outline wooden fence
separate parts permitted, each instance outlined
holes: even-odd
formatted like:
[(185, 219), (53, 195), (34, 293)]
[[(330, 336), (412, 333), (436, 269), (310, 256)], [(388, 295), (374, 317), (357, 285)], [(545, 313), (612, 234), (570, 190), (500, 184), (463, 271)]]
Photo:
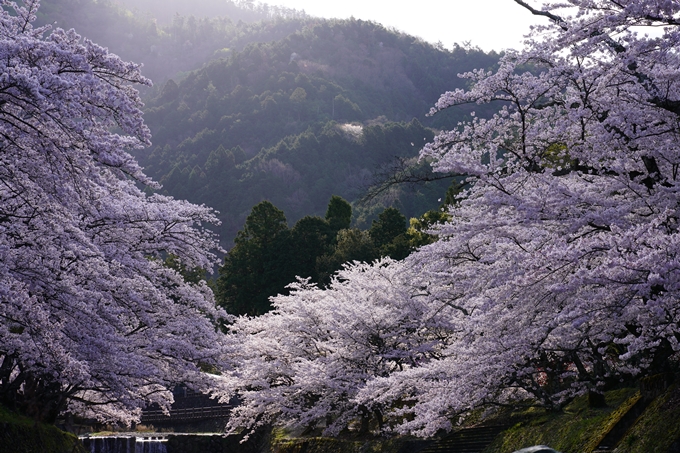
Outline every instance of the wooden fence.
[(228, 417), (232, 407), (231, 405), (220, 405), (222, 406), (201, 407), (181, 409), (170, 409), (169, 415), (160, 410), (145, 410), (142, 412), (141, 421), (143, 423), (179, 421), (200, 420), (224, 418)]

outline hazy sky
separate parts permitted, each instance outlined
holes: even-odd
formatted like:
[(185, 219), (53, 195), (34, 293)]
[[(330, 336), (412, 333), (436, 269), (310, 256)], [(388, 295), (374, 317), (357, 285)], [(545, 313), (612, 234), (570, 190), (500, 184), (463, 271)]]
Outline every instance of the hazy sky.
[(358, 19), (372, 20), (422, 38), (433, 43), (440, 41), (449, 49), (456, 42), (462, 45), (466, 40), (487, 51), (521, 47), (522, 36), (529, 32), (529, 25), (548, 20), (534, 16), (511, 0), (339, 0), (265, 0), (265, 3), (284, 6), (305, 11), (310, 15), (331, 18), (348, 18), (352, 16)]

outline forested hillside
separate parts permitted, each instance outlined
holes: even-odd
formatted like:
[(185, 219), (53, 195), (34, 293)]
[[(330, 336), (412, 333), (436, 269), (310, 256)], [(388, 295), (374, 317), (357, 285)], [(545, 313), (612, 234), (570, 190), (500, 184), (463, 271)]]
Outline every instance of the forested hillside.
[[(252, 206), (263, 199), (270, 199), (294, 221), (308, 214), (323, 214), (330, 195), (337, 194), (351, 201), (357, 200), (374, 178), (374, 173), (398, 158), (414, 157), (422, 146), (433, 138), (433, 130), (424, 127), (455, 123), (456, 117), (437, 118), (437, 125), (426, 114), (441, 92), (464, 84), (455, 74), (478, 67), (490, 67), (496, 62), (496, 56), (460, 47), (451, 52), (435, 48), (412, 37), (395, 33), (373, 23), (352, 20), (310, 22), (306, 28), (279, 41), (252, 44), (191, 74), (179, 83), (168, 81), (156, 97), (147, 103), (146, 120), (153, 133), (153, 153), (138, 157), (149, 173), (162, 182), (167, 193), (210, 205), (221, 211), (223, 237), (232, 238)], [(415, 192), (392, 193), (387, 203), (393, 204), (409, 216), (416, 216), (437, 206), (449, 182)]]
[[(47, 0), (40, 11), (42, 23), (55, 22), (57, 26), (70, 27), (127, 59), (144, 64), (143, 72), (156, 83), (154, 90), (145, 92), (145, 120), (152, 132), (152, 147), (136, 154), (148, 174), (163, 184), (162, 193), (208, 205), (220, 211), (222, 242), (227, 248), (253, 206), (266, 198), (285, 212), (290, 222), (308, 215), (323, 215), (329, 198), (335, 193), (354, 203), (376, 179), (376, 173), (391, 171), (395, 159), (410, 160), (434, 135), (434, 128), (448, 128), (474, 107), (431, 118), (426, 115), (443, 91), (466, 86), (457, 74), (477, 68), (492, 68), (499, 56), (457, 46), (451, 51), (431, 45), (417, 38), (362, 20), (327, 20), (307, 17), (300, 12), (232, 2), (199, 2), (192, 12), (199, 16), (184, 17), (180, 3), (170, 2), (164, 12), (175, 11), (175, 17), (156, 20), (164, 11), (152, 0), (135, 3), (82, 0)], [(440, 205), (450, 179), (413, 189), (395, 186), (374, 206), (355, 206), (355, 225), (367, 228), (383, 207), (393, 205), (412, 218)]]

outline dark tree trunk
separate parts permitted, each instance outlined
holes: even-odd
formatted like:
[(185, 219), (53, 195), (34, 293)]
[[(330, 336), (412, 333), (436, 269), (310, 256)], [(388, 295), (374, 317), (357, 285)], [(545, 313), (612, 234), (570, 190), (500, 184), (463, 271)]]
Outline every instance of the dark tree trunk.
[(369, 432), (370, 412), (367, 407), (363, 406), (359, 406), (359, 410), (361, 417), (361, 421), (359, 433), (363, 435), (364, 434), (368, 434)]

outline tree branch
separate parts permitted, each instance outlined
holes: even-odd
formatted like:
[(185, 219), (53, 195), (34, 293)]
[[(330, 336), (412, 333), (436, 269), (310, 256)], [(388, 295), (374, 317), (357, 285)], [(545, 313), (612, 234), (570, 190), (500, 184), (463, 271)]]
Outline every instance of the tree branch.
[(557, 24), (561, 28), (566, 31), (567, 27), (566, 23), (561, 17), (546, 11), (537, 10), (529, 5), (525, 2), (521, 0), (514, 0), (516, 3), (530, 11), (534, 15), (547, 17)]

